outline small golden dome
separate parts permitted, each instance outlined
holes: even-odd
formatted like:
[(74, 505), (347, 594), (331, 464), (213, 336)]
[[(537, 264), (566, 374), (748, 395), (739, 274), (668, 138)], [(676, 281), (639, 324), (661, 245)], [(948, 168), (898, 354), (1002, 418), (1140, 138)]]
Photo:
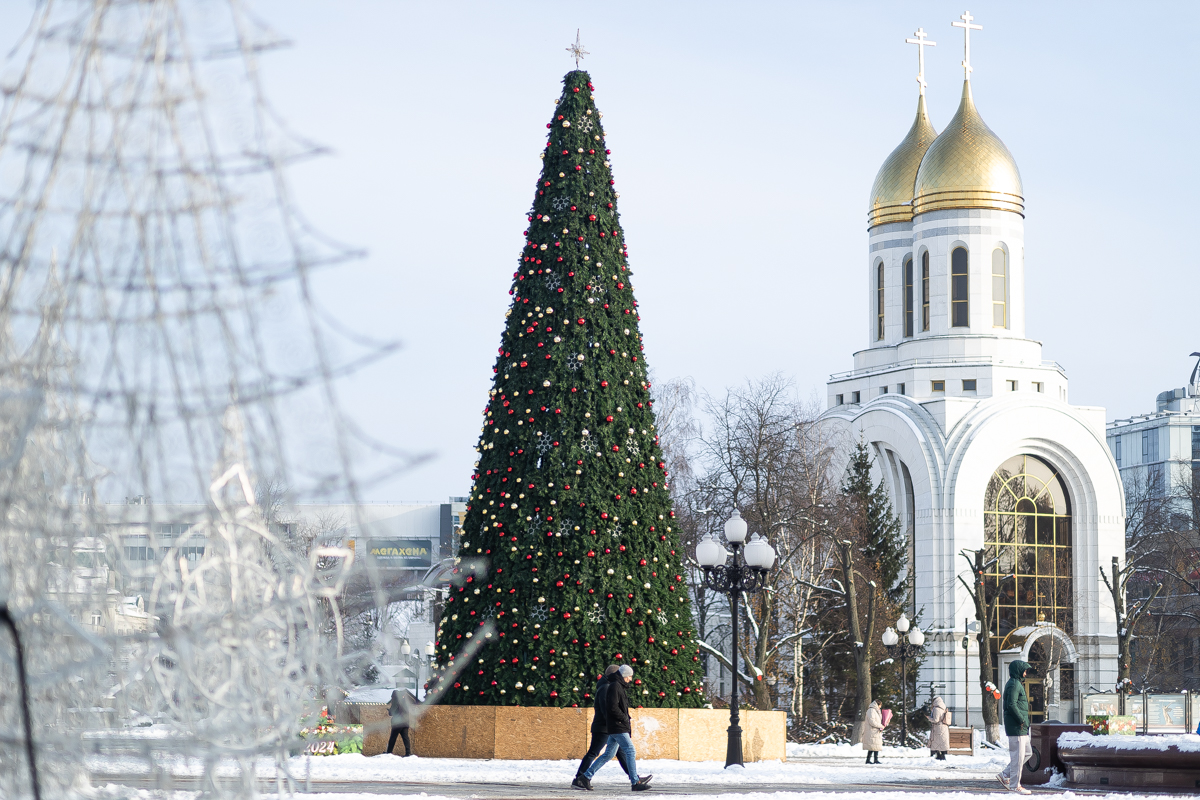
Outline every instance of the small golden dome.
[(895, 148), (882, 165), (873, 185), (868, 216), (868, 227), (893, 222), (910, 222), (913, 214), (912, 205), (914, 182), (923, 156), (938, 135), (929, 120), (924, 95), (920, 95), (916, 117), (905, 139)]
[(974, 106), (969, 81), (965, 81), (960, 107), (951, 121), (926, 152), (916, 177), (913, 201), (913, 214), (919, 214), (935, 210), (974, 208), (1010, 211), (1023, 215), (1024, 208), (1022, 183), (1017, 165), (1007, 147), (984, 123)]

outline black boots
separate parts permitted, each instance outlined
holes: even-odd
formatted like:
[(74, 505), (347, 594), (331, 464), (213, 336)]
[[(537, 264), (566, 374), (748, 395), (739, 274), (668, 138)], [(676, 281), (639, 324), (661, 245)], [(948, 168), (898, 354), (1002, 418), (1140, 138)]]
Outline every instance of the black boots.
[(866, 760), (866, 764), (878, 764), (878, 751), (868, 751)]

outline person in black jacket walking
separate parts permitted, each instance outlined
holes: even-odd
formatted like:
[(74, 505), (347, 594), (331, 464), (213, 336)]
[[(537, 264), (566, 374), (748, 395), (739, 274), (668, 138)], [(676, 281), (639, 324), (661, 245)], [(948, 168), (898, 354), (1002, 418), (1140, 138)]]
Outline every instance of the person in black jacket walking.
[[(591, 725), (591, 739), (589, 748), (581, 761), (575, 777), (572, 782), (573, 787), (581, 789), (587, 788), (581, 780), (581, 776), (606, 747), (608, 740), (606, 724), (606, 706), (609, 677), (619, 672), (619, 666), (614, 664), (607, 667), (603, 675), (598, 679), (594, 697), (594, 713)], [(618, 750), (616, 757), (620, 765), (628, 776), (629, 770), (623, 754)]]
[(600, 768), (609, 761), (620, 751), (625, 759), (627, 772), (634, 792), (648, 790), (652, 774), (639, 778), (636, 768), (636, 756), (631, 737), (631, 722), (626, 685), (632, 681), (633, 671), (629, 665), (622, 665), (614, 675), (609, 676), (605, 700), (605, 721), (608, 738), (607, 748), (602, 756), (594, 760), (590, 766), (579, 779), (584, 789), (591, 790), (591, 779)]
[(397, 741), (397, 737), (401, 737), (404, 744), (406, 757), (412, 755), (412, 751), (409, 733), (409, 728), (411, 723), (412, 709), (415, 704), (413, 696), (406, 690), (397, 688), (393, 691), (388, 707), (391, 725), (391, 732), (386, 752), (387, 755), (392, 753)]

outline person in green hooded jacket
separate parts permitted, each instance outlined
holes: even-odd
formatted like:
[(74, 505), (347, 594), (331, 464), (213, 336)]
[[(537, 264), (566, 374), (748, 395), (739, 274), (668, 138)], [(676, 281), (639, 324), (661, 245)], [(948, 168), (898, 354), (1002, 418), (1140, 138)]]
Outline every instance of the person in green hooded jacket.
[(1002, 702), (1005, 732), (1009, 742), (1010, 763), (1006, 770), (996, 775), (1001, 784), (1011, 791), (1022, 794), (1031, 794), (1030, 790), (1021, 786), (1020, 781), (1024, 763), (1031, 755), (1029, 728), (1029, 704), (1023, 681), (1028, 671), (1032, 670), (1032, 666), (1027, 662), (1016, 660), (1009, 665), (1009, 679), (1005, 686)]

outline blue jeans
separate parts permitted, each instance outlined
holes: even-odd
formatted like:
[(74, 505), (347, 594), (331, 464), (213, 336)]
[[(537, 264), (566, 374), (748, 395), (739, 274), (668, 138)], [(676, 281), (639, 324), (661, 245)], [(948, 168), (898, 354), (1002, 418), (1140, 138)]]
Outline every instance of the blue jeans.
[(625, 733), (608, 734), (608, 742), (606, 750), (600, 757), (596, 759), (584, 773), (583, 777), (590, 780), (601, 767), (614, 758), (619, 750), (625, 761), (631, 783), (636, 785), (639, 779), (636, 767), (636, 759), (634, 747), (629, 734)]

